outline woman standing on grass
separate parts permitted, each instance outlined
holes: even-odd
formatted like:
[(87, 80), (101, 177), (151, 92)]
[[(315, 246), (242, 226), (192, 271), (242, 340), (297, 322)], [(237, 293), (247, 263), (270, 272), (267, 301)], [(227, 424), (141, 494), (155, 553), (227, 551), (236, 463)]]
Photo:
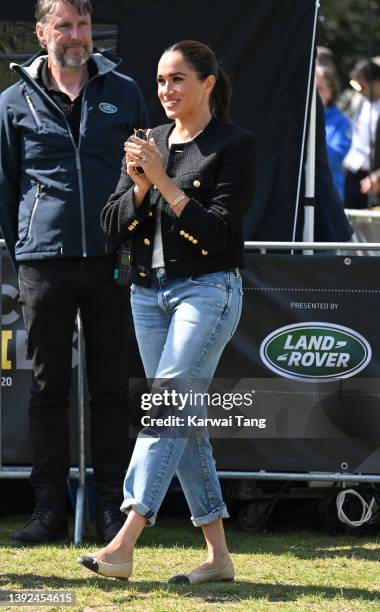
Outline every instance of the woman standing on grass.
[[(167, 49), (160, 59), (157, 76), (159, 98), (171, 123), (152, 129), (148, 143), (134, 136), (126, 145), (126, 159), (116, 193), (112, 195), (102, 214), (103, 229), (112, 240), (120, 243), (131, 239), (131, 304), (137, 339), (147, 378), (154, 380), (153, 388), (206, 393), (223, 350), (237, 327), (241, 312), (242, 286), (239, 269), (244, 263), (242, 217), (253, 199), (256, 171), (256, 145), (253, 136), (245, 130), (227, 122), (230, 86), (211, 49), (197, 41), (182, 41)], [(135, 544), (144, 526), (154, 524), (156, 516), (173, 476), (178, 476), (191, 511), (193, 525), (202, 527), (208, 550), (207, 560), (194, 571), (171, 579), (175, 583), (196, 583), (234, 579), (234, 571), (225, 540), (222, 519), (229, 516), (223, 499), (206, 428), (196, 428), (184, 435), (175, 425), (164, 429), (152, 426), (140, 432), (125, 479), (122, 509), (129, 515), (120, 532), (109, 545), (93, 554), (80, 557), (79, 563), (101, 575), (128, 578), (132, 572), (132, 557)], [(172, 413), (182, 417), (191, 412), (189, 406), (181, 413), (168, 406)], [(206, 416), (206, 407), (197, 405), (197, 416)]]

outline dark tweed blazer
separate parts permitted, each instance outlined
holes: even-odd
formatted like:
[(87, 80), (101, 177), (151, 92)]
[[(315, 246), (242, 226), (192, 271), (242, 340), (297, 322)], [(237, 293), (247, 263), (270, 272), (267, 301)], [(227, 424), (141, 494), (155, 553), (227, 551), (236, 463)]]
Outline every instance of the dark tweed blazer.
[(167, 276), (172, 278), (202, 274), (244, 266), (244, 245), (242, 227), (242, 217), (252, 202), (256, 180), (257, 154), (256, 142), (251, 133), (238, 126), (213, 118), (202, 133), (190, 142), (167, 146), (167, 139), (175, 123), (161, 125), (150, 132), (163, 157), (167, 173), (186, 194), (190, 199), (180, 216), (176, 216), (158, 190), (152, 187), (139, 208), (135, 208), (133, 200), (133, 183), (128, 174), (124, 163), (116, 191), (110, 198), (102, 212), (101, 219), (103, 231), (115, 243), (131, 242), (131, 281), (149, 287), (156, 217), (155, 210), (160, 199), (162, 204), (161, 223), (164, 262)]

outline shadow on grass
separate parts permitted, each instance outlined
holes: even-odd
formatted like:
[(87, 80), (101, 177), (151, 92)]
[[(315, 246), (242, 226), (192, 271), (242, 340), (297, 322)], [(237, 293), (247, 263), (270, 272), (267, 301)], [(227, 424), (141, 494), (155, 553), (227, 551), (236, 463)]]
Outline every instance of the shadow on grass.
[[(373, 538), (360, 539), (341, 535), (337, 536), (326, 534), (322, 535), (304, 531), (288, 533), (272, 533), (260, 534), (243, 532), (227, 522), (226, 528), (229, 547), (232, 554), (269, 554), (279, 557), (290, 554), (295, 558), (302, 560), (310, 560), (318, 557), (322, 559), (352, 559), (370, 561), (380, 561), (380, 541)], [(194, 550), (205, 550), (205, 545), (201, 530), (191, 526), (185, 518), (163, 518), (154, 529), (148, 528), (144, 531), (139, 541), (138, 547), (148, 547), (168, 549), (175, 547), (188, 548)], [(9, 537), (12, 530), (15, 526), (14, 516), (12, 520), (8, 520), (7, 529), (3, 527), (0, 539), (0, 549), (8, 549), (10, 545)], [(94, 550), (100, 547), (95, 537), (90, 537), (86, 534), (80, 546), (81, 550), (87, 548)], [(61, 549), (74, 546), (69, 540), (63, 543), (52, 543), (44, 546), (51, 548)], [(375, 544), (379, 545), (376, 549), (367, 547)]]
[[(278, 534), (274, 533), (258, 534), (245, 533), (229, 525), (226, 530), (229, 547), (232, 554), (270, 554), (276, 556), (280, 556), (291, 553), (293, 557), (302, 560), (310, 560), (319, 557), (325, 559), (343, 558), (372, 561), (380, 561), (380, 541), (373, 538), (358, 541), (358, 539), (354, 537), (326, 535), (322, 536), (303, 532), (288, 534)], [(168, 522), (167, 526), (162, 524), (154, 530), (146, 529), (139, 541), (139, 546), (170, 548), (174, 546), (187, 547), (198, 550), (206, 548), (201, 530), (185, 528), (183, 521), (180, 527), (177, 523)], [(365, 546), (378, 544), (378, 548), (370, 549)]]
[[(316, 540), (310, 540), (303, 534), (299, 534), (298, 538), (298, 542), (287, 542), (280, 539), (276, 542), (276, 536), (251, 537), (250, 535), (243, 541), (235, 541), (230, 536), (229, 541), (229, 548), (232, 554), (265, 554), (269, 553), (273, 556), (281, 557), (285, 554), (293, 556), (294, 558), (302, 560), (312, 560), (317, 558), (324, 559), (335, 559), (360, 560), (376, 562), (380, 561), (380, 541), (377, 549), (372, 549), (366, 548), (366, 544), (360, 545), (349, 540), (343, 542), (339, 539), (332, 537), (330, 542), (325, 542), (321, 543)], [(373, 545), (374, 541), (368, 541), (367, 544)]]
[[(149, 594), (164, 590), (169, 597), (171, 594), (182, 595), (187, 598), (202, 598), (209, 603), (222, 603), (266, 598), (269, 602), (292, 602), (304, 597), (322, 597), (326, 599), (344, 598), (348, 600), (364, 600), (370, 602), (379, 601), (380, 597), (379, 592), (366, 589), (348, 588), (294, 584), (253, 583), (249, 582), (218, 583), (201, 585), (170, 585), (166, 582), (160, 581), (144, 581), (134, 580), (130, 582), (118, 580), (112, 580), (98, 576), (86, 579), (67, 579), (53, 575), (48, 577), (30, 573), (18, 574), (14, 573), (0, 576), (0, 588), (4, 588), (11, 583), (17, 583), (21, 589), (44, 589), (48, 588), (54, 590), (61, 589), (68, 590), (84, 588), (94, 585), (95, 579), (97, 590), (114, 593), (113, 601), (120, 604), (127, 601), (146, 599)], [(120, 595), (117, 591), (123, 591)]]

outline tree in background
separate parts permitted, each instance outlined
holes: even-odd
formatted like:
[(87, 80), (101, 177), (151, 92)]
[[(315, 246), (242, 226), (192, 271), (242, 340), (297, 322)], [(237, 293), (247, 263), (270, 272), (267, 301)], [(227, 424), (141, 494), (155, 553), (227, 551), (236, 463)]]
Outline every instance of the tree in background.
[(24, 60), (20, 60), (16, 55), (12, 57), (12, 53), (30, 53), (31, 55), (39, 50), (39, 46), (34, 32), (35, 26), (33, 23), (19, 22), (0, 22), (0, 58), (4, 58), (0, 60), (0, 92), (20, 78), (16, 74), (9, 70), (9, 65), (11, 61), (19, 62)]
[(358, 59), (370, 56), (380, 55), (380, 0), (321, 0), (321, 6), (319, 12), (319, 21), (317, 41), (319, 45), (329, 47), (334, 55), (335, 60), (342, 82), (343, 88), (347, 86), (349, 79), (348, 74)]

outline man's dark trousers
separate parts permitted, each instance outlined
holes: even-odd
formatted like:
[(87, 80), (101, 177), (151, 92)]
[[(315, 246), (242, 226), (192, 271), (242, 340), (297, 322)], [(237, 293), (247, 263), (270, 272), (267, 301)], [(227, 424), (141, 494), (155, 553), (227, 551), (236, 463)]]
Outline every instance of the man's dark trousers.
[(19, 264), (19, 279), (20, 297), (28, 338), (28, 354), (33, 360), (33, 379), (30, 404), (30, 421), (34, 458), (31, 483), (35, 490), (37, 507), (49, 507), (61, 513), (65, 503), (67, 477), (70, 465), (70, 444), (68, 411), (71, 374), (73, 332), (79, 307), (84, 331), (88, 385), (90, 394), (91, 428), (91, 449), (97, 508), (114, 508), (120, 505), (122, 498), (122, 483), (129, 456), (127, 409), (127, 346), (129, 289), (115, 285), (113, 281), (114, 255), (105, 257), (48, 259), (23, 262)]

